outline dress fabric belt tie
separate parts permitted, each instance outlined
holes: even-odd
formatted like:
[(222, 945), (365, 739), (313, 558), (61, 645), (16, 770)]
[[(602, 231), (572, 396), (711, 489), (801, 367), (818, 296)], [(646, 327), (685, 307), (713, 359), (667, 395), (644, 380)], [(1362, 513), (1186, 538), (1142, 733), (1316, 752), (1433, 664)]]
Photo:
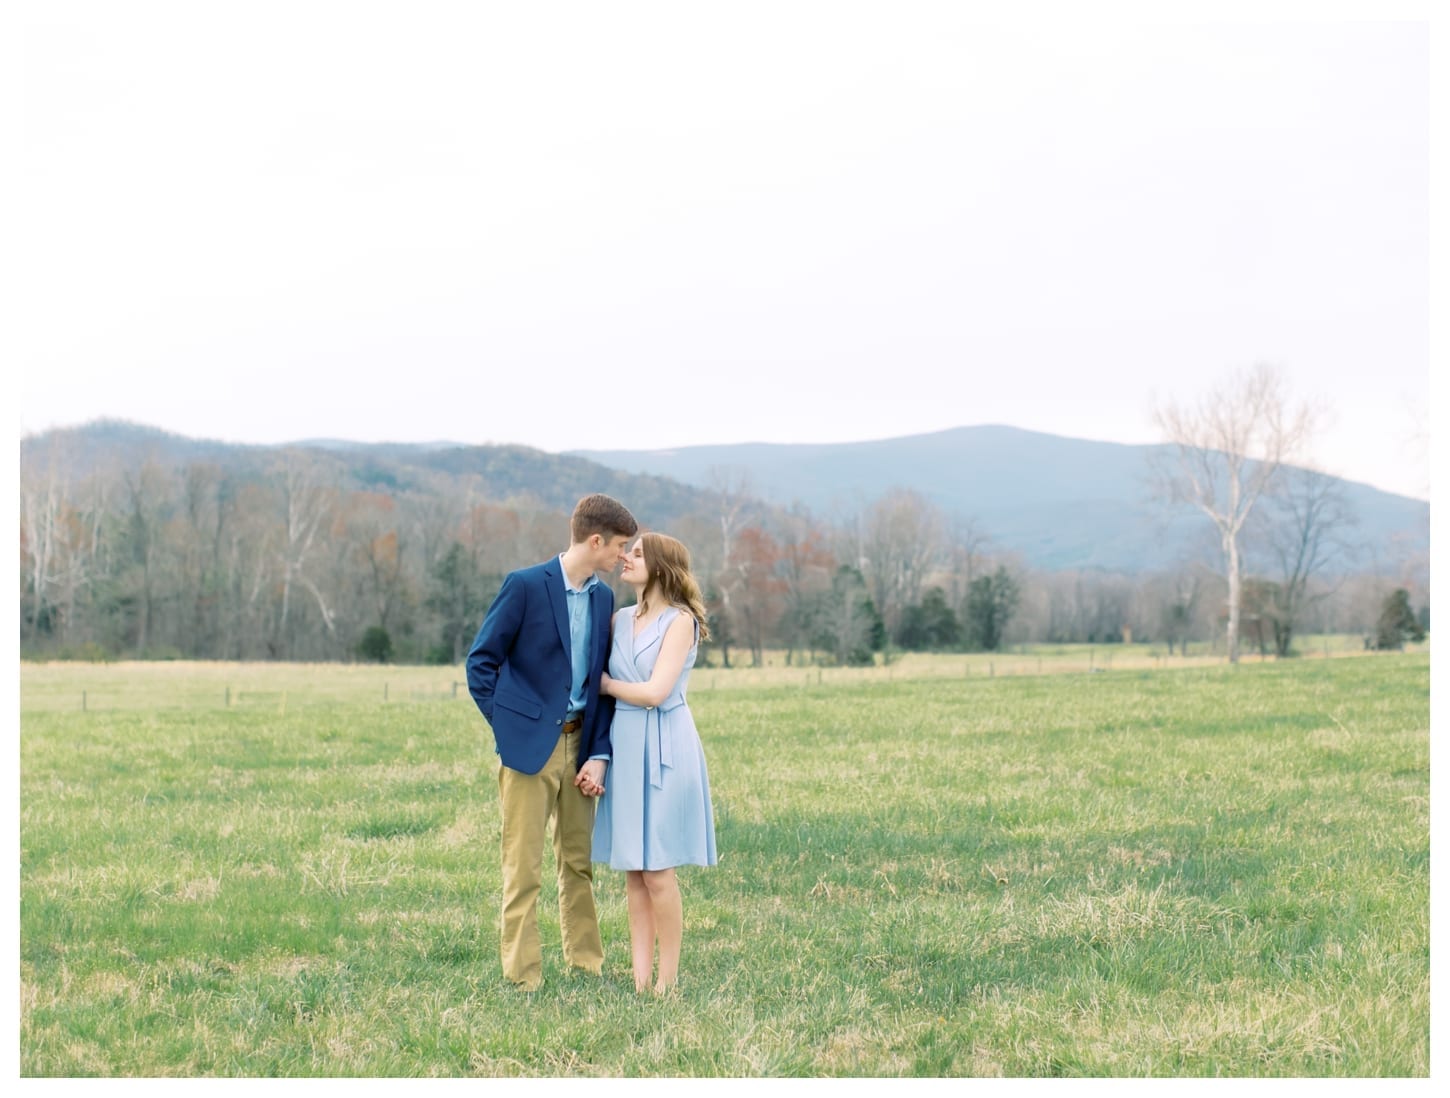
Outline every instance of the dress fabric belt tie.
[(653, 707), (642, 707), (621, 701), (616, 704), (616, 709), (635, 710), (644, 713), (646, 755), (650, 785), (658, 790), (663, 787), (663, 769), (673, 768), (672, 739), (664, 734), (665, 714), (683, 704), (685, 699), (677, 695), (673, 695), (660, 705)]

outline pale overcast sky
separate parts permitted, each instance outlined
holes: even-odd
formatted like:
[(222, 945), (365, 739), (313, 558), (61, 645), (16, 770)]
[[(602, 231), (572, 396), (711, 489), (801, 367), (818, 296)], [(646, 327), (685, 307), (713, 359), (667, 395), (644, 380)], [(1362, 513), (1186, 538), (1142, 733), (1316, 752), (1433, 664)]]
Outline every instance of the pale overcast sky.
[(1425, 18), (1430, 5), (1061, 6), (881, 3), (336, 3), (48, 2), (18, 6), (22, 149), (22, 276), (16, 297), (20, 434), (108, 415), (197, 436), (259, 443), (312, 438), (520, 443), (545, 449), (666, 447), (704, 442), (857, 441), (988, 422), (1125, 443), (1154, 441), (1152, 399), (1185, 399), (1233, 371), (1263, 361), (1283, 366), (1297, 395), (1324, 400), (1335, 414), (1316, 456), (1331, 472), (1428, 499), (1431, 60), (1428, 23), (1352, 21), (1369, 13)]

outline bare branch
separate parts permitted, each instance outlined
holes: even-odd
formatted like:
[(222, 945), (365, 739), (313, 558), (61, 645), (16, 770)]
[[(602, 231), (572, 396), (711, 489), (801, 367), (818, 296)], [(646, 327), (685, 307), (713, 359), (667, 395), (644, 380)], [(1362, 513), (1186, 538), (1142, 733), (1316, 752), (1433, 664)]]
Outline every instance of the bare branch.
[(1223, 548), (1229, 589), (1227, 645), (1230, 661), (1238, 661), (1242, 568), (1239, 540), (1245, 524), (1256, 505), (1273, 484), (1283, 464), (1303, 449), (1316, 428), (1317, 415), (1307, 404), (1291, 405), (1280, 370), (1262, 363), (1228, 378), (1187, 407), (1171, 404), (1155, 409), (1154, 419), (1171, 448), (1172, 459), (1156, 469), (1156, 493), (1171, 502), (1191, 504), (1206, 515), (1218, 531)]

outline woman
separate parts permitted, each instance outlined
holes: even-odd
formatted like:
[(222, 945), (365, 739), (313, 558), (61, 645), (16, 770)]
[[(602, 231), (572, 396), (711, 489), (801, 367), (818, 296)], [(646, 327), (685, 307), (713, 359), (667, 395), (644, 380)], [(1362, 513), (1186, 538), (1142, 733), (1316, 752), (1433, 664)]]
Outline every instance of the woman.
[(636, 604), (615, 612), (612, 651), (600, 690), (617, 699), (611, 732), (613, 756), (595, 820), (592, 860), (625, 871), (633, 971), (637, 992), (649, 989), (656, 945), (659, 959), (654, 991), (659, 994), (676, 986), (682, 939), (682, 904), (674, 867), (686, 864), (713, 865), (717, 862), (713, 816), (703, 749), (684, 695), (700, 640), (708, 636), (700, 588), (690, 571), (690, 553), (680, 541), (662, 534), (645, 532), (632, 546), (623, 565), (622, 579), (635, 590)]

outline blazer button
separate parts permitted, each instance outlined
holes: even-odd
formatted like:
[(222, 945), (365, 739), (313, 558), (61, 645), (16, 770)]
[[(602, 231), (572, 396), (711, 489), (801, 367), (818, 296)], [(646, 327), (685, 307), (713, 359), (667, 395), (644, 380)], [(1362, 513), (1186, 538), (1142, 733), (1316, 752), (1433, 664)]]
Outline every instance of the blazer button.
[(563, 722), (562, 723), (562, 719), (558, 719), (560, 720), (556, 720), (556, 725), (557, 725), (561, 726)]

